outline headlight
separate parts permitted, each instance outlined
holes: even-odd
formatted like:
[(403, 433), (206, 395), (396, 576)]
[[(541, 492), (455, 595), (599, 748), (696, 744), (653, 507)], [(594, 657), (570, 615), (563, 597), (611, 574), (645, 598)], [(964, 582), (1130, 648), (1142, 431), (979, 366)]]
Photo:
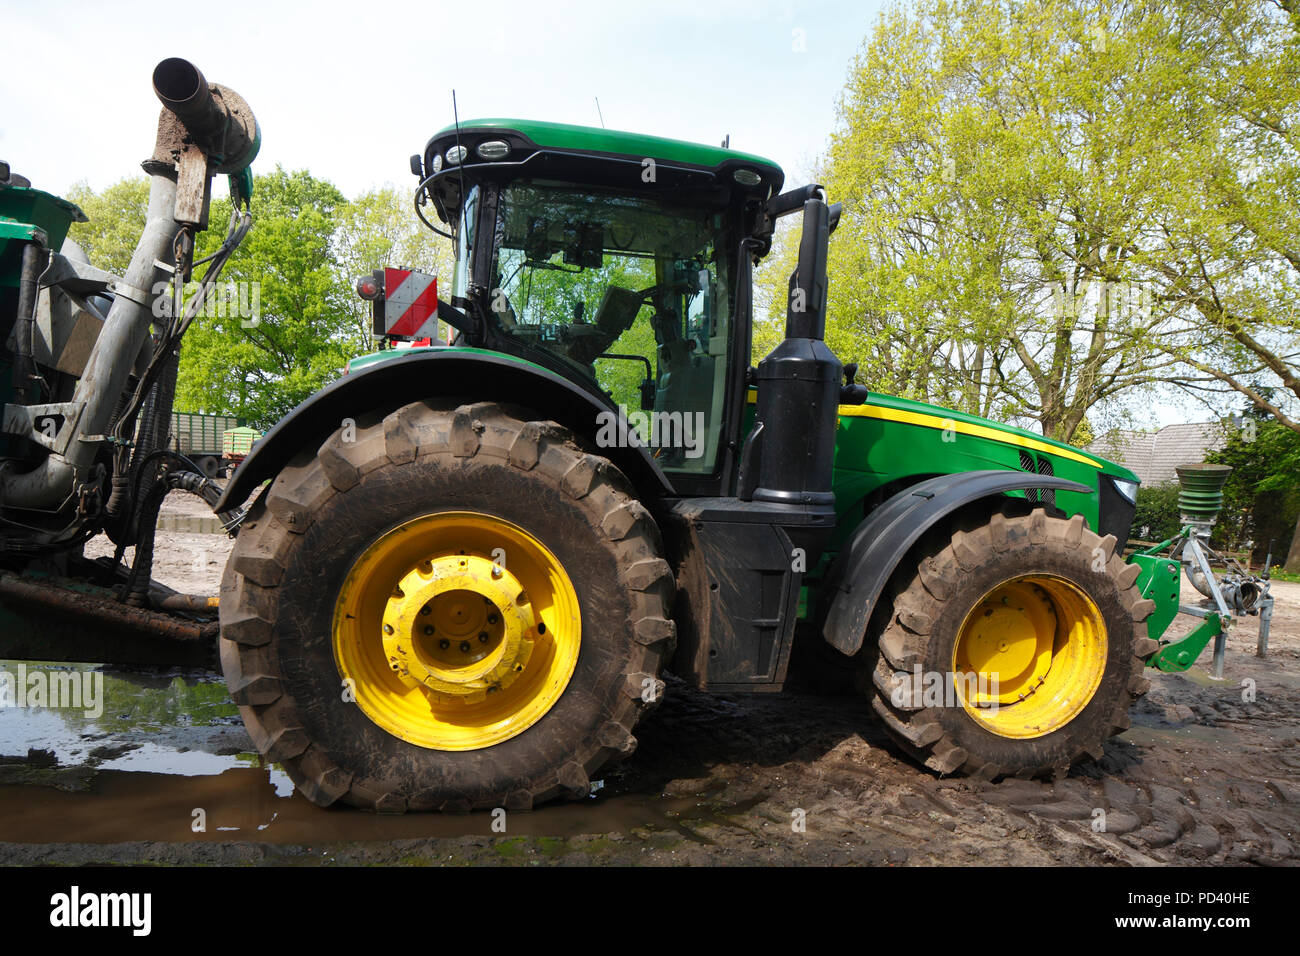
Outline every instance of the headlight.
[(457, 165), (461, 163), (466, 156), (467, 152), (466, 148), (461, 145), (454, 145), (445, 152), (445, 160), (448, 165)]
[(1113, 477), (1111, 479), (1117, 491), (1127, 500), (1135, 505), (1139, 482)]
[(484, 159), (491, 161), (503, 159), (509, 154), (509, 147), (506, 142), (498, 140), (491, 140), (479, 144), (476, 148), (477, 154)]

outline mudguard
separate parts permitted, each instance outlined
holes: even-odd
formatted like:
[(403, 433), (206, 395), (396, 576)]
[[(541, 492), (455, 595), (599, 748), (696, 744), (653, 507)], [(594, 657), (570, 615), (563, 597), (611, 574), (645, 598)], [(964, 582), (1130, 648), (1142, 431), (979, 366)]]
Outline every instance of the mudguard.
[(1012, 491), (1032, 488), (1091, 493), (1096, 489), (1070, 480), (1007, 470), (982, 470), (945, 475), (923, 481), (894, 495), (871, 513), (836, 557), (827, 573), (824, 591), (830, 602), (822, 633), (829, 643), (847, 656), (857, 653), (863, 643), (867, 626), (880, 594), (905, 555), (929, 528), (962, 506), (979, 499)]
[[(599, 431), (598, 413), (614, 411), (614, 407), (557, 374), (536, 366), (489, 352), (450, 350), (417, 351), (382, 361), (345, 376), (315, 393), (278, 422), (254, 447), (232, 476), (214, 510), (226, 511), (242, 503), (262, 481), (272, 478), (300, 451), (317, 448), (346, 420), (377, 412), (387, 413), (415, 401), (448, 395), (469, 402), (488, 400), (525, 406), (591, 440)], [(615, 414), (617, 446), (599, 451), (625, 473), (641, 496), (671, 493), (672, 486), (647, 449), (630, 439), (626, 420)]]

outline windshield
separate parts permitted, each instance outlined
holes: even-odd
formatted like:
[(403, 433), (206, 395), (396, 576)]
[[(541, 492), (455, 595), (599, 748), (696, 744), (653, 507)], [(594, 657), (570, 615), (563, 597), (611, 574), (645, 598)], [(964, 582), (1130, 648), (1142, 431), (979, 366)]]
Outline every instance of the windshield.
[(498, 196), (488, 308), (500, 332), (557, 356), (576, 373), (593, 379), (618, 407), (665, 470), (705, 472), (713, 469), (722, 417), (731, 330), (724, 213), (669, 206), (653, 198), (586, 191), (542, 183), (522, 182), (502, 187)]

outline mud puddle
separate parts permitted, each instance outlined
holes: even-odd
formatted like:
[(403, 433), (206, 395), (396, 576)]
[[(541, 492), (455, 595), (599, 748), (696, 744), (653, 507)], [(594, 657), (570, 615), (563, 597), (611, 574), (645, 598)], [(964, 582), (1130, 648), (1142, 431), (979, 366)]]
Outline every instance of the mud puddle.
[[(605, 799), (598, 795), (582, 803), (549, 805), (527, 813), (510, 813), (507, 818), (492, 813), (383, 815), (343, 808), (324, 810), (278, 786), (266, 769), (238, 768), (216, 774), (184, 775), (101, 769), (76, 792), (38, 783), (0, 785), (0, 843), (95, 843), (215, 841), (256, 841), (283, 844), (341, 843), (496, 835), (507, 831), (511, 835), (560, 838), (631, 831), (637, 828), (674, 832), (706, 844), (686, 823), (704, 823), (723, 816), (722, 808), (696, 796), (671, 798), (626, 794)], [(739, 813), (748, 807), (726, 808)]]
[[(452, 838), (501, 834), (557, 838), (647, 830), (667, 832), (707, 845), (694, 829), (750, 807), (709, 798), (709, 793), (667, 796), (600, 789), (584, 802), (549, 805), (529, 813), (510, 813), (508, 821), (487, 812), (453, 815), (440, 814), (380, 815), (346, 808), (322, 810), (296, 794), (287, 774), (255, 753), (222, 682), (216, 675), (135, 673), (93, 666), (0, 661), (0, 675), (9, 674), (11, 691), (0, 708), (0, 844), (237, 841), (295, 844)], [(83, 691), (75, 706), (53, 699), (75, 685)], [(11, 692), (20, 682), (24, 693)]]

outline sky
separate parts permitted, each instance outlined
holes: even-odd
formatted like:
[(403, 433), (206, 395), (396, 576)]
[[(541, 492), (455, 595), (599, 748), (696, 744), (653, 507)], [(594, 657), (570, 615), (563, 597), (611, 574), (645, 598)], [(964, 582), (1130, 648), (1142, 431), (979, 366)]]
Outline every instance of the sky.
[(95, 190), (140, 172), (139, 164), (151, 151), (159, 106), (150, 86), (153, 66), (168, 55), (191, 59), (210, 81), (231, 86), (248, 100), (262, 129), (263, 147), (253, 169), (307, 169), (353, 196), (386, 182), (415, 186), (407, 163), (434, 132), (451, 122), (453, 88), (461, 117), (518, 117), (597, 126), (607, 127), (713, 144), (730, 134), (732, 147), (771, 158), (785, 168), (789, 184), (805, 183), (835, 124), (835, 106), (851, 62), (883, 6), (882, 0), (783, 2), (773, 0), (548, 2), (325, 2), (309, 4), (228, 2), (215, 7), (184, 6), (194, 14), (183, 17), (156, 3), (24, 2), (0, 0), (7, 61), (0, 75), (0, 157), (37, 186), (57, 194), (83, 179)]

